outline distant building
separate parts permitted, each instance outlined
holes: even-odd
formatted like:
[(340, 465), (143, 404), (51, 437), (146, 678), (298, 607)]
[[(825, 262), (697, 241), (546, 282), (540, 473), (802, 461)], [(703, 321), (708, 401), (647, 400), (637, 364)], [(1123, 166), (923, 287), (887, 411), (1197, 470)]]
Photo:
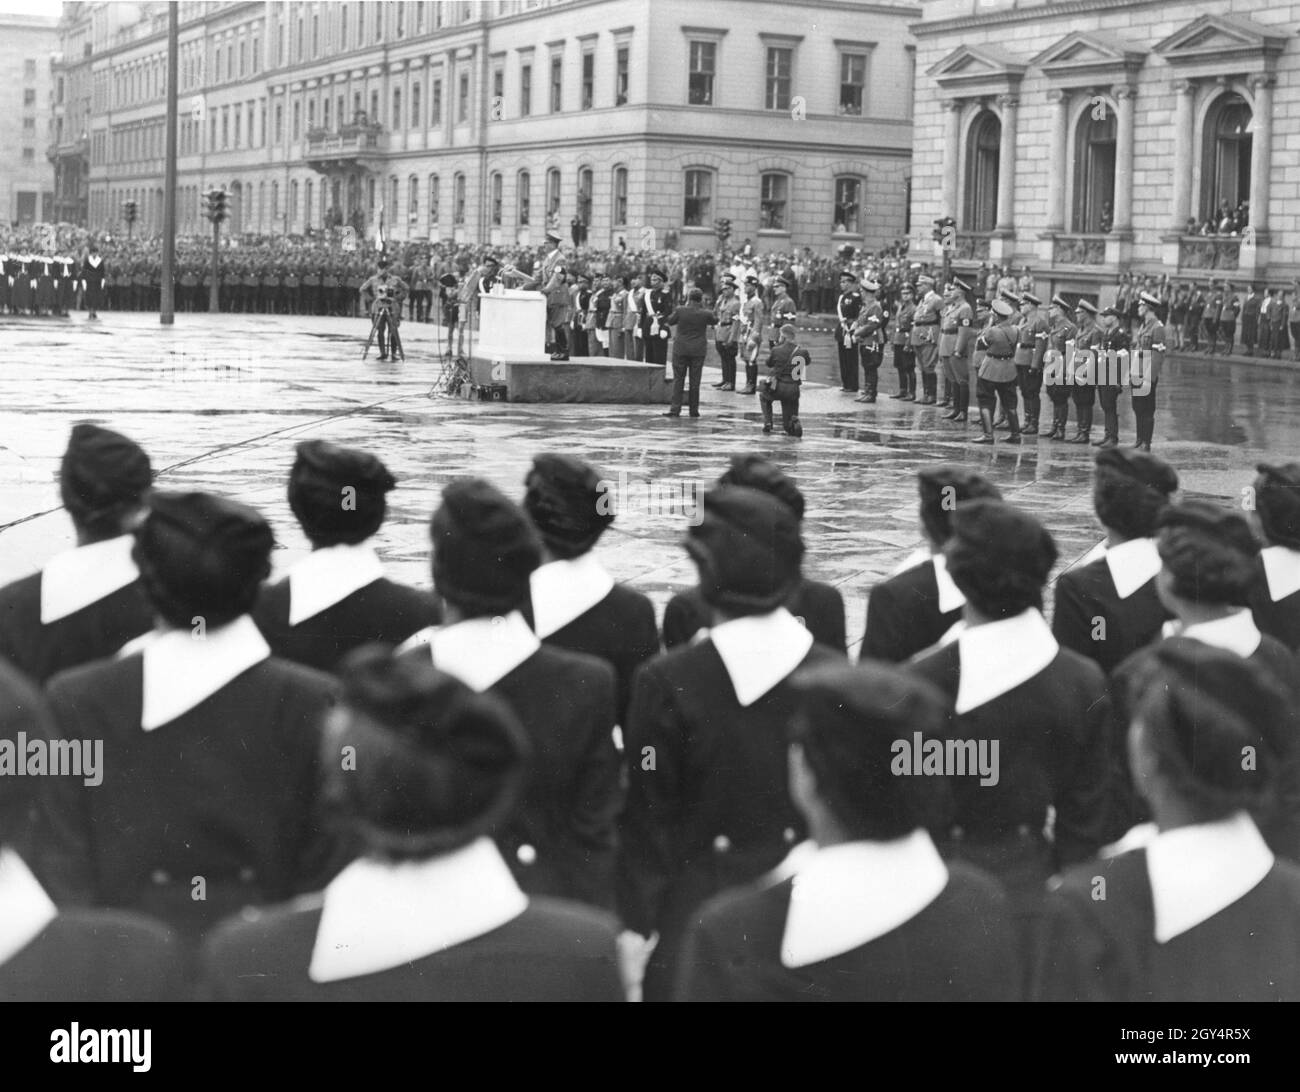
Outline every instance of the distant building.
[(47, 126), (50, 119), (53, 59), (59, 47), (58, 19), (0, 13), (0, 72), (6, 76), (0, 90), (0, 212), (6, 224), (27, 225), (53, 218), (53, 168), (47, 158)]
[[(293, 233), (349, 222), (372, 234), (382, 213), (389, 238), (538, 243), (548, 223), (564, 230), (580, 218), (592, 246), (676, 241), (683, 249), (715, 246), (714, 220), (730, 219), (733, 243), (749, 237), (759, 250), (882, 246), (906, 232), (914, 54), (907, 26), (922, 14), (916, 5), (798, 0), (509, 0), (486, 3), (180, 3), (179, 230), (201, 231), (200, 194), (216, 185), (232, 192), (233, 230)], [(92, 4), (89, 225), (116, 227), (123, 199), (138, 201), (144, 231), (160, 225), (165, 113), (165, 6)]]
[(930, 235), (935, 218), (955, 217), (957, 265), (964, 268), (983, 262), (1033, 266), (1040, 295), (1063, 290), (1094, 295), (1129, 270), (1200, 282), (1212, 275), (1237, 281), (1290, 282), (1300, 265), (1300, 3), (1224, 0), (1212, 5), (1176, 0), (1156, 4), (1139, 0), (927, 0), (922, 22), (912, 27), (918, 46), (912, 225), (915, 251), (940, 255)]
[[(58, 23), (59, 53), (53, 69), (54, 82), (50, 139), (47, 155), (54, 168), (54, 207), (49, 220), (85, 225), (89, 212), (92, 36), (91, 31), (91, 4), (64, 0), (62, 17)], [(134, 14), (134, 5), (116, 5), (131, 8)]]

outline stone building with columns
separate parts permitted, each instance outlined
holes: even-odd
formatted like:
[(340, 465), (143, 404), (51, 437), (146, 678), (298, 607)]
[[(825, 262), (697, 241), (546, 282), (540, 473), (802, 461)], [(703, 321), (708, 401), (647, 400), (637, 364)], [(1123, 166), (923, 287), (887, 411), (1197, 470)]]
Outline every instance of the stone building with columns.
[(1300, 3), (1226, 0), (1210, 4), (1172, 0), (926, 0), (923, 21), (912, 28), (918, 44), (912, 218), (914, 252), (942, 255), (929, 233), (935, 218), (955, 218), (954, 265), (967, 270), (984, 262), (1033, 268), (1041, 295), (1058, 290), (1102, 297), (1122, 272), (1164, 274), (1179, 282), (1210, 278), (1287, 285), (1300, 269)]
[[(382, 214), (388, 238), (536, 244), (547, 226), (583, 220), (590, 244), (714, 246), (714, 220), (730, 219), (733, 243), (750, 239), (758, 250), (883, 246), (907, 231), (914, 51), (907, 27), (921, 15), (919, 6), (868, 0), (501, 0), (486, 2), (180, 3), (179, 228), (202, 231), (201, 193), (214, 185), (231, 191), (233, 232), (297, 234), (344, 222), (372, 234)], [(145, 231), (161, 223), (166, 6), (94, 4), (89, 214), (92, 228), (118, 227), (122, 200), (137, 199)], [(133, 21), (113, 9), (136, 8)]]

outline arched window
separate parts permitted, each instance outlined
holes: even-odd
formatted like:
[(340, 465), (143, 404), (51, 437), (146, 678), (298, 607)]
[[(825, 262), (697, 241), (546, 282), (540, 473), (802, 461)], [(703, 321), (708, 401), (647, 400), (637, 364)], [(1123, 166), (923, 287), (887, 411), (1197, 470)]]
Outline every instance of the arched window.
[(417, 176), (411, 175), (408, 180), (408, 220), (412, 223), (418, 222), (419, 200), (419, 182)]
[(517, 177), (517, 196), (518, 206), (517, 223), (522, 227), (530, 225), (531, 187), (531, 177), (529, 171), (520, 171)]
[(1101, 111), (1088, 110), (1081, 116), (1076, 129), (1073, 209), (1071, 229), (1084, 233), (1109, 233), (1113, 226), (1113, 209), (1116, 155), (1116, 115), (1113, 109)]
[(838, 177), (834, 183), (834, 209), (832, 231), (837, 234), (861, 234), (861, 179), (854, 177)]
[(688, 169), (684, 175), (684, 194), (683, 225), (687, 227), (707, 226), (711, 221), (711, 201), (713, 185), (713, 171), (706, 169)]
[(410, 127), (414, 129), (422, 128), (421, 109), (421, 86), (418, 81), (412, 84), (411, 96)]
[(967, 230), (979, 232), (992, 231), (996, 225), (1001, 133), (1000, 119), (990, 111), (984, 111), (972, 122), (967, 143), (965, 202), (964, 225)]
[(428, 196), (429, 218), (430, 223), (436, 225), (439, 219), (439, 195), (440, 183), (438, 174), (431, 174), (428, 179)]
[(546, 178), (546, 211), (549, 227), (557, 227), (561, 201), (561, 174), (559, 168), (552, 168), (547, 171)]
[(466, 220), (466, 183), (465, 174), (457, 173), (454, 177), (454, 224), (463, 225)]
[(782, 173), (766, 173), (761, 176), (760, 230), (783, 231), (788, 230), (789, 176)]
[(612, 224), (617, 227), (624, 227), (627, 223), (628, 209), (628, 172), (627, 167), (615, 167), (613, 172), (612, 189), (613, 204), (612, 211)]
[(1252, 110), (1240, 94), (1228, 93), (1218, 97), (1207, 113), (1202, 151), (1201, 219), (1212, 221), (1218, 230), (1233, 230), (1224, 226), (1224, 221), (1236, 214), (1240, 206), (1249, 201), (1251, 180), (1252, 136), (1250, 130)]
[(577, 214), (584, 225), (591, 225), (594, 180), (593, 171), (589, 168), (583, 168), (578, 173)]
[(491, 178), (491, 217), (490, 222), (492, 226), (498, 227), (502, 225), (503, 209), (503, 179), (501, 173), (494, 173)]

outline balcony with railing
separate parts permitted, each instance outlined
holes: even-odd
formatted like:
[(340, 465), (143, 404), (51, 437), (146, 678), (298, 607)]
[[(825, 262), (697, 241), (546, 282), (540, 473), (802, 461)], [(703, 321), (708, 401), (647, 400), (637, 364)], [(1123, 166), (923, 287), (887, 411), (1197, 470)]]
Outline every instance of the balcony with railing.
[(987, 262), (990, 257), (990, 241), (993, 236), (990, 232), (969, 232), (957, 231), (953, 253), (953, 259), (959, 261), (974, 261)]
[(375, 164), (387, 152), (387, 133), (380, 124), (367, 123), (342, 125), (335, 131), (317, 128), (306, 133), (306, 149), (304, 157), (308, 165), (323, 173), (359, 168), (368, 170), (375, 169)]
[(1241, 236), (1212, 236), (1184, 235), (1179, 238), (1179, 249), (1178, 264), (1180, 271), (1211, 270), (1238, 270), (1240, 262), (1243, 240)]
[(1101, 266), (1107, 263), (1107, 245), (1108, 235), (1100, 233), (1082, 233), (1078, 234), (1056, 234), (1052, 241), (1052, 265), (1057, 266)]

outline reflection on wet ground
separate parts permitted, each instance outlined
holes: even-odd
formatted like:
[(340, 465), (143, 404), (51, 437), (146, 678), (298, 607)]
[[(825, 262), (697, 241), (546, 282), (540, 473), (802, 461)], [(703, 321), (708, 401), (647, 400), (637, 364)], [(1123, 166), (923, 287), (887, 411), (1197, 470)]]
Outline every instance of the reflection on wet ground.
[[(701, 419), (664, 419), (660, 408), (467, 402), (430, 393), (440, 369), (434, 327), (404, 323), (405, 363), (360, 361), (368, 326), (360, 320), (276, 316), (180, 315), (171, 329), (144, 314), (107, 314), (101, 321), (0, 319), (5, 364), (0, 374), (0, 581), (22, 575), (71, 542), (71, 530), (58, 505), (56, 473), (69, 427), (78, 420), (95, 420), (138, 438), (150, 450), (162, 488), (219, 490), (264, 509), (276, 529), (281, 566), (307, 550), (286, 505), (285, 476), (297, 440), (318, 437), (380, 453), (401, 482), (377, 545), (396, 578), (428, 585), (426, 523), (442, 485), (459, 474), (483, 475), (517, 497), (532, 455), (545, 449), (575, 453), (598, 465), (620, 489), (624, 507), (599, 549), (613, 575), (648, 591), (659, 605), (695, 575), (679, 543), (703, 488), (737, 452), (765, 451), (796, 477), (806, 496), (807, 571), (841, 587), (848, 605), (850, 634), (861, 634), (866, 590), (917, 545), (915, 471), (943, 460), (982, 468), (1011, 500), (1040, 516), (1056, 537), (1063, 567), (1074, 563), (1101, 539), (1089, 503), (1092, 449), (1033, 439), (1020, 446), (971, 447), (977, 427), (949, 424), (937, 409), (889, 400), (897, 382), (890, 366), (881, 369), (881, 401), (865, 406), (839, 391), (834, 346), (825, 332), (805, 333), (816, 361), (802, 398), (803, 439), (763, 435), (756, 399), (714, 390), (716, 357), (706, 367)], [(1190, 358), (1168, 362), (1159, 385), (1155, 451), (1176, 466), (1189, 493), (1237, 498), (1261, 459), (1292, 460), (1297, 450), (1300, 364), (1255, 365)], [(1132, 443), (1132, 417), (1125, 407), (1120, 440)]]

